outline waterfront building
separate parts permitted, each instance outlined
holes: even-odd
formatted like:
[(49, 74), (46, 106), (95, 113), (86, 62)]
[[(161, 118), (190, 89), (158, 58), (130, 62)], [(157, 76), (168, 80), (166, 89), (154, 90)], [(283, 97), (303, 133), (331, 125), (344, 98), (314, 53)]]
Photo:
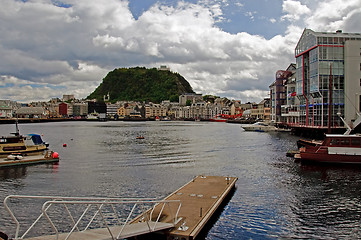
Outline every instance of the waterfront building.
[(254, 114), (254, 118), (257, 119), (261, 119), (267, 121), (271, 120), (270, 119), (270, 100), (271, 99), (267, 98), (261, 101), (261, 102), (257, 104), (255, 109), (252, 109), (251, 113), (252, 117)]
[(78, 116), (83, 117), (84, 117), (88, 115), (88, 104), (86, 103), (74, 103), (73, 106), (73, 116), (80, 117)]
[(119, 104), (115, 103), (116, 104), (107, 103), (106, 106), (106, 112), (107, 116), (112, 117), (114, 117), (117, 113), (117, 111), (120, 106)]
[(239, 101), (233, 101), (230, 107), (230, 114), (233, 115), (237, 115), (242, 113), (243, 112), (240, 106), (241, 102)]
[(117, 109), (117, 114), (119, 117), (123, 117), (130, 116), (132, 111), (134, 108), (133, 106), (126, 104), (125, 105), (120, 107), (120, 108)]
[(21, 104), (17, 103), (16, 101), (6, 100), (0, 100), (0, 118), (12, 118), (13, 116), (13, 114), (16, 110), (17, 109), (21, 107)]
[(167, 115), (168, 109), (165, 105), (159, 104), (154, 104), (153, 103), (145, 105), (145, 116), (146, 118), (157, 117), (166, 117)]
[(47, 117), (45, 109), (42, 107), (22, 107), (16, 110), (16, 116), (19, 118), (45, 118)]
[(285, 124), (292, 125), (298, 124), (299, 120), (299, 101), (296, 95), (296, 64), (292, 63), (285, 70), (281, 70), (277, 71), (276, 75), (276, 79), (270, 86), (271, 109), (270, 114), (270, 120), (277, 123), (281, 124)]
[(106, 113), (107, 111), (107, 107), (105, 103), (103, 102), (97, 102), (89, 101), (88, 104), (88, 114), (95, 113)]
[(305, 29), (295, 49), (296, 65), (296, 95), (300, 102), (299, 111), (300, 112), (298, 125), (303, 127), (320, 128), (327, 128), (328, 124), (333, 128), (343, 127), (344, 125), (337, 114), (340, 113), (348, 123), (352, 123), (356, 118), (358, 113), (361, 109), (361, 35), (358, 33), (342, 33), (342, 31), (332, 32), (316, 32), (309, 29)]
[(59, 104), (59, 115), (63, 116), (64, 117), (68, 117), (68, 104), (63, 102)]
[(8, 106), (0, 105), (0, 118), (11, 118), (13, 114), (13, 110), (12, 108)]

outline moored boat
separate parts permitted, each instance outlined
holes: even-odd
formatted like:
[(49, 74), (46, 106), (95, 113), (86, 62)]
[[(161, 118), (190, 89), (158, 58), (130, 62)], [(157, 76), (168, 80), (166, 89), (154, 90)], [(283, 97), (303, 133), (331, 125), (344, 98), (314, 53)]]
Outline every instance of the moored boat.
[(343, 118), (339, 115), (342, 120), (347, 128), (347, 131), (343, 134), (326, 134), (325, 138), (322, 142), (312, 141), (307, 142), (307, 141), (302, 142), (303, 145), (300, 149), (300, 153), (294, 157), (303, 161), (325, 163), (352, 164), (361, 164), (361, 134), (350, 134), (354, 129), (361, 121), (359, 121), (360, 117), (355, 122), (354, 128), (352, 128), (345, 122)]
[(248, 125), (242, 125), (241, 127), (246, 131), (266, 132), (273, 131), (277, 131), (277, 128), (275, 126), (269, 125), (263, 122), (256, 122), (256, 123)]
[(42, 152), (47, 149), (48, 145), (48, 144), (44, 142), (39, 134), (36, 134), (20, 135), (18, 127), (16, 122), (16, 132), (9, 136), (1, 136), (0, 139), (0, 157), (3, 156), (7, 156), (13, 153), (29, 154), (34, 153), (38, 153)]
[(314, 145), (306, 145), (300, 148), (299, 158), (304, 161), (308, 161), (328, 163), (344, 163), (361, 164), (361, 135), (359, 134), (351, 135), (331, 134), (327, 134), (323, 142), (319, 144)]
[(218, 115), (216, 116), (215, 117), (210, 119), (211, 122), (227, 122), (227, 119), (222, 117), (223, 116)]

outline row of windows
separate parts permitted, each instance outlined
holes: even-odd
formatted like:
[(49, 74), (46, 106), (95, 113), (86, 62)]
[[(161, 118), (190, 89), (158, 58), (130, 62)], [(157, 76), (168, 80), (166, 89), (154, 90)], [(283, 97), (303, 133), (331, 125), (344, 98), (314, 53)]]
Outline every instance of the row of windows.
[(360, 40), (361, 38), (349, 37), (317, 37), (318, 44), (329, 44), (338, 45), (342, 45), (348, 40)]
[(360, 145), (360, 139), (356, 138), (348, 139), (350, 138), (339, 138), (341, 139), (336, 138), (331, 140), (330, 145), (346, 145), (346, 146), (350, 145), (351, 142), (351, 145), (358, 146)]

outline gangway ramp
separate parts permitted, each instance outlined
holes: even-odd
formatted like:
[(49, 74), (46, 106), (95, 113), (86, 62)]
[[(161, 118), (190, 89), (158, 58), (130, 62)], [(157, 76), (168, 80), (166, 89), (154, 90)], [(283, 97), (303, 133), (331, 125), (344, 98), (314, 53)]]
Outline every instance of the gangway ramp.
[[(198, 176), (162, 200), (146, 199), (102, 198), (83, 198), (61, 197), (27, 196), (9, 196), (5, 198), (4, 203), (5, 207), (8, 211), (16, 224), (16, 231), (14, 239), (39, 240), (50, 240), (54, 239), (61, 240), (115, 240), (132, 237), (149, 233), (155, 232), (164, 234), (169, 239), (177, 239), (192, 240), (196, 238), (222, 204), (226, 202), (227, 197), (235, 186), (237, 178), (235, 177), (209, 176)], [(37, 219), (24, 231), (20, 235), (20, 224), (8, 205), (13, 198), (17, 206), (20, 206), (18, 199), (39, 199), (45, 201), (42, 207), (41, 213)], [(38, 237), (28, 237), (30, 231), (35, 225), (39, 225), (39, 219), (46, 220), (47, 224), (51, 226), (52, 233)], [(53, 219), (54, 215), (50, 214), (53, 207), (63, 208), (63, 211), (56, 211), (55, 217), (61, 215), (67, 216), (68, 223), (71, 227), (66, 229), (64, 221), (60, 222)], [(71, 206), (76, 208), (78, 214), (73, 214)], [(119, 206), (128, 206), (121, 211)], [(128, 214), (123, 214), (125, 210)]]
[[(173, 228), (179, 221), (177, 215), (181, 206), (180, 201), (131, 198), (97, 198), (75, 197), (33, 196), (11, 195), (5, 198), (4, 203), (5, 207), (16, 224), (15, 240), (21, 239), (32, 240), (49, 240), (53, 239), (62, 240), (113, 240), (127, 238), (158, 231)], [(34, 200), (38, 200), (43, 201), (40, 214), (31, 224), (26, 226), (24, 231), (21, 227), (20, 223), (11, 209), (11, 201), (18, 203), (19, 199)], [(36, 237), (27, 237), (32, 230), (38, 225), (43, 224), (45, 218), (47, 225), (51, 227), (53, 233), (46, 234)], [(174, 209), (172, 205), (176, 205), (176, 211), (168, 211), (165, 217), (164, 210), (171, 207)], [(155, 206), (161, 206), (161, 210), (154, 213)], [(135, 216), (141, 216), (137, 222), (131, 221)], [(160, 221), (167, 218), (168, 222)], [(67, 222), (64, 222), (65, 215)], [(60, 217), (63, 221), (58, 221)], [(20, 235), (21, 230), (23, 231)]]
[[(72, 233), (68, 238), (68, 233), (62, 233), (57, 236), (55, 235), (50, 235), (28, 238), (25, 240), (47, 240), (51, 239), (66, 240), (66, 239), (73, 240), (92, 240), (90, 239), (99, 240), (105, 240), (122, 239), (141, 235), (153, 232), (170, 229), (174, 227), (174, 224), (168, 223), (158, 223), (151, 221), (147, 223), (144, 222), (140, 223), (135, 223), (126, 225), (122, 232), (120, 236), (116, 238), (111, 237), (107, 228), (91, 229), (85, 231), (77, 232)], [(113, 233), (119, 232), (122, 230), (121, 227), (109, 227), (110, 231)]]

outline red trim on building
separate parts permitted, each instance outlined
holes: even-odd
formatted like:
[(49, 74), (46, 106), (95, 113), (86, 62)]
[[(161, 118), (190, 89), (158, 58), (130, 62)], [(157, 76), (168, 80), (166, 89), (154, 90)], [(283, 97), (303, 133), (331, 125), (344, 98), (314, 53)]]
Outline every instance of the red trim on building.
[(317, 47), (319, 46), (317, 45), (313, 47), (307, 50), (306, 50), (303, 52), (295, 56), (296, 58), (308, 52)]
[(296, 58), (314, 49), (318, 47), (344, 47), (344, 45), (327, 45), (321, 44), (323, 45), (318, 45), (314, 46), (307, 50), (306, 50), (299, 54), (295, 56)]

